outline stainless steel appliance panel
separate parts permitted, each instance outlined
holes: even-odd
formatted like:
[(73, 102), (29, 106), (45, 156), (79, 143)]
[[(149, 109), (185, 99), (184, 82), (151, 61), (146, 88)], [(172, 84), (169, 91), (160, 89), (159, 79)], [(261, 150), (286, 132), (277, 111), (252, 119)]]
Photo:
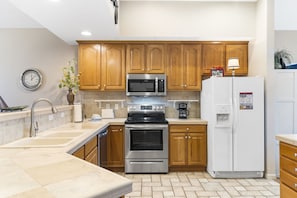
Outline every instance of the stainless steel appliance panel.
[[(168, 158), (168, 125), (142, 124), (135, 124), (133, 125), (126, 125), (125, 128), (125, 154), (126, 158), (144, 158), (142, 159), (149, 158)], [(148, 148), (137, 149), (139, 150), (131, 148), (131, 145), (133, 145), (131, 134), (133, 135), (133, 130), (137, 133), (141, 134), (142, 138), (148, 142), (138, 142), (138, 144), (144, 144), (139, 147), (145, 147), (146, 144)], [(161, 149), (152, 149), (152, 144), (158, 144), (160, 143), (162, 147)], [(155, 139), (151, 139), (151, 135), (149, 135), (153, 133), (155, 133)], [(161, 137), (160, 139), (160, 135), (161, 133)]]

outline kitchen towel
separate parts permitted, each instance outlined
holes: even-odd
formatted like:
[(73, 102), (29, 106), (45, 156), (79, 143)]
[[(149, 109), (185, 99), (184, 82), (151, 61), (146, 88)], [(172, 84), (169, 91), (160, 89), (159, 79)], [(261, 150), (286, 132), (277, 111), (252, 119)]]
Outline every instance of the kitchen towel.
[(82, 107), (80, 103), (75, 103), (74, 105), (73, 116), (74, 122), (82, 122)]

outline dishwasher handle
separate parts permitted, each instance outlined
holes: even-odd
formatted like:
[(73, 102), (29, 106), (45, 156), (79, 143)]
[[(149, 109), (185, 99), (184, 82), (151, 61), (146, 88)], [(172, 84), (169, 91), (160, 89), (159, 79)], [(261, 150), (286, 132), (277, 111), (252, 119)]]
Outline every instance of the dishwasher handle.
[(99, 132), (99, 137), (102, 137), (107, 135), (108, 134), (108, 130), (107, 129), (105, 130), (100, 133)]

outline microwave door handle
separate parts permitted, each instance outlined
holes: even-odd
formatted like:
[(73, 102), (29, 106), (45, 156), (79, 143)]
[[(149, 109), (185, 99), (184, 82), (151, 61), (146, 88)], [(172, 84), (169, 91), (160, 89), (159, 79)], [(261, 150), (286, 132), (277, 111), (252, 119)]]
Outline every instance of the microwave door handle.
[(158, 77), (156, 77), (155, 80), (155, 92), (157, 95), (158, 91)]

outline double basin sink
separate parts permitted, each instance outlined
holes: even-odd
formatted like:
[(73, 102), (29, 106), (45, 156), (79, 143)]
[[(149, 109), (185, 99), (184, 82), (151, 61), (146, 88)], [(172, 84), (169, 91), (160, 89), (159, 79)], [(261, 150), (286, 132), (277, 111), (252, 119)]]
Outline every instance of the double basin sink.
[(74, 128), (73, 129), (71, 125), (64, 128), (62, 126), (60, 129), (56, 129), (38, 133), (36, 137), (28, 137), (3, 145), (1, 145), (1, 147), (10, 148), (47, 148), (58, 147), (62, 147), (66, 146), (76, 140), (82, 135), (88, 131), (87, 129), (91, 129), (93, 127), (84, 125), (84, 127)]

